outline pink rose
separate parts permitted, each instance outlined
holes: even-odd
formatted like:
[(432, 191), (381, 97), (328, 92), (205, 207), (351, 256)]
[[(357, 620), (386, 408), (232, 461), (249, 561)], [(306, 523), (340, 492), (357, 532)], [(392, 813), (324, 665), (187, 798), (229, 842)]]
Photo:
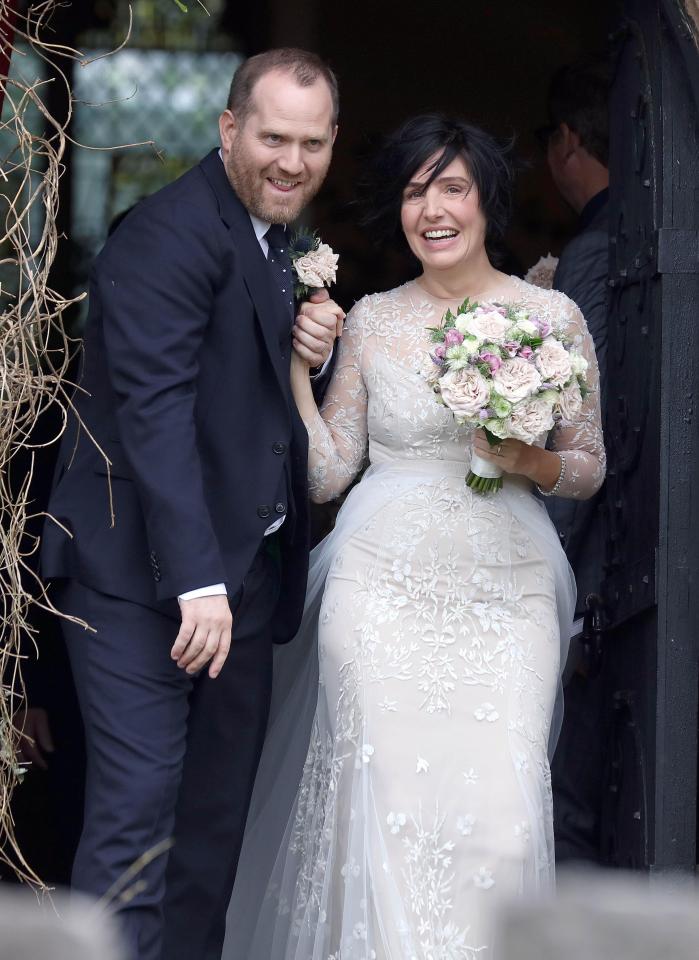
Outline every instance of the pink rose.
[(528, 360), (533, 354), (532, 348), (528, 346), (523, 346), (520, 350), (518, 355)]
[(446, 404), (457, 416), (466, 418), (477, 416), (481, 408), (487, 404), (489, 398), (490, 390), (488, 383), (479, 371), (473, 367), (467, 367), (461, 370), (448, 372), (440, 381), (440, 385), (442, 398)]
[(443, 367), (436, 363), (429, 354), (424, 359), (421, 372), (430, 387), (435, 388), (439, 381), (442, 374)]
[(537, 317), (532, 318), (538, 329), (540, 335), (543, 339), (551, 335), (552, 329), (551, 324), (537, 316)]
[(575, 378), (570, 384), (559, 393), (557, 403), (558, 408), (563, 419), (568, 422), (575, 422), (582, 408), (583, 400), (580, 388), (578, 382)]
[(542, 382), (541, 376), (534, 365), (519, 357), (504, 361), (498, 371), (493, 373), (493, 384), (498, 393), (504, 398), (512, 403), (516, 403), (534, 394), (539, 388)]
[(479, 355), (479, 359), (485, 362), (489, 365), (491, 372), (496, 372), (502, 364), (502, 358), (489, 351), (484, 351)]
[(550, 338), (545, 340), (537, 352), (536, 365), (543, 379), (553, 385), (559, 387), (564, 385), (571, 377), (573, 372), (569, 353), (557, 339)]
[(515, 405), (508, 420), (508, 431), (509, 435), (526, 443), (531, 444), (549, 432), (554, 427), (553, 404), (550, 398), (539, 396)]
[(444, 344), (438, 344), (435, 348), (433, 352), (434, 356), (442, 360), (446, 358), (446, 348)]
[(463, 343), (464, 339), (464, 335), (455, 329), (451, 329), (446, 333), (444, 342), (447, 347), (457, 346)]

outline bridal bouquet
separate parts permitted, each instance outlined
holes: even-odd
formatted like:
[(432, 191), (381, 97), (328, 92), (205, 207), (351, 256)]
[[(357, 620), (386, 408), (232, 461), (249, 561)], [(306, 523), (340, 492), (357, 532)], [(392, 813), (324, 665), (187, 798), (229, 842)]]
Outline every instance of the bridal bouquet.
[[(454, 314), (448, 310), (439, 327), (429, 328), (433, 347), (427, 361), (426, 377), (440, 403), (450, 409), (460, 424), (483, 429), (490, 444), (496, 446), (502, 439), (513, 438), (531, 444), (548, 432), (557, 420), (573, 421), (580, 412), (586, 389), (587, 362), (546, 320), (517, 306), (470, 302), (467, 298)], [(474, 453), (466, 483), (477, 492), (487, 493), (502, 488), (502, 470)]]

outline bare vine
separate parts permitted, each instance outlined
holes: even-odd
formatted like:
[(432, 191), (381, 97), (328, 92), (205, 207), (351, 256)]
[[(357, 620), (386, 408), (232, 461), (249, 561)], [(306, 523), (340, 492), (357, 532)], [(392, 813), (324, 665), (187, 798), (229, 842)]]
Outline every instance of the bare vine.
[[(64, 158), (67, 142), (73, 142), (68, 132), (74, 102), (64, 67), (69, 59), (83, 65), (89, 62), (80, 51), (50, 41), (46, 26), (62, 0), (41, 0), (15, 20), (11, 0), (0, 0), (0, 104), (5, 100), (1, 130), (12, 132), (10, 154), (0, 158), (0, 267), (12, 269), (17, 278), (16, 292), (0, 291), (0, 561), (0, 844), (0, 862), (8, 863), (21, 879), (42, 888), (42, 882), (25, 860), (15, 838), (10, 805), (11, 794), (24, 773), (16, 759), (21, 732), (16, 725), (26, 698), (21, 672), (22, 650), (35, 639), (29, 616), (32, 604), (58, 614), (34, 570), (38, 539), (27, 536), (27, 522), (35, 518), (29, 492), (37, 447), (32, 442), (32, 426), (49, 407), (59, 407), (61, 427), (50, 443), (58, 441), (73, 411), (70, 396), (73, 389), (67, 380), (68, 364), (76, 346), (66, 335), (62, 320), (65, 310), (85, 297), (67, 298), (50, 286), (50, 274), (59, 241), (56, 225), (60, 178), (65, 172)], [(18, 42), (29, 47), (50, 66), (54, 80), (34, 82), (9, 76), (10, 58), (24, 56)], [(57, 119), (46, 106), (48, 83), (66, 84), (68, 116)], [(18, 491), (10, 487), (9, 474), (12, 461), (21, 451), (31, 463)], [(28, 112), (36, 108), (45, 121), (42, 133), (32, 133)], [(43, 207), (42, 218), (31, 215)]]

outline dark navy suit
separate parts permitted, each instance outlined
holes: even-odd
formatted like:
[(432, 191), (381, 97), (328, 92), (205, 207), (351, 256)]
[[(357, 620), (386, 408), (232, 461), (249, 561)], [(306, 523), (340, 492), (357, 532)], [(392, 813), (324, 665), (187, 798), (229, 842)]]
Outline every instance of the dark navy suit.
[[(604, 772), (608, 735), (604, 728), (605, 676), (589, 677), (576, 670), (571, 676), (565, 691), (565, 715), (557, 750), (552, 763), (552, 783), (554, 799), (554, 826), (557, 860), (598, 860), (600, 853), (600, 831)], [(562, 252), (553, 281), (554, 288), (565, 292), (581, 309), (594, 342), (600, 373), (600, 395), (603, 417), (606, 409), (608, 375), (607, 360), (608, 320), (607, 313), (609, 224), (608, 193), (606, 188), (591, 199), (581, 213), (577, 234)], [(586, 502), (549, 497), (546, 504), (575, 574), (578, 587), (578, 614), (584, 612), (586, 595), (600, 592), (604, 576), (605, 516), (603, 509), (606, 494), (604, 488)], [(574, 646), (571, 657), (580, 656)]]
[[(290, 314), (257, 240), (248, 214), (231, 187), (215, 150), (194, 169), (135, 207), (108, 241), (92, 270), (82, 378), (74, 402), (85, 427), (70, 426), (62, 444), (49, 511), (70, 533), (48, 521), (42, 544), (42, 569), (60, 608), (89, 622), (95, 634), (67, 624), (65, 630), (86, 730), (88, 761), (86, 824), (74, 870), (74, 886), (100, 896), (152, 845), (174, 834), (174, 850), (145, 866), (119, 910), (132, 956), (141, 960), (218, 960), (247, 808), (267, 718), (273, 643), (292, 639), (302, 612), (308, 560), (307, 437), (289, 389)], [(204, 671), (193, 681), (168, 656), (179, 626), (178, 594), (220, 582), (225, 582), (234, 616), (232, 651), (218, 679), (211, 681)], [(263, 533), (282, 513), (287, 518), (272, 545)], [(107, 468), (88, 431), (110, 459), (111, 494)]]
[[(553, 280), (554, 289), (564, 292), (580, 307), (593, 340), (600, 373), (600, 397), (603, 416), (606, 408), (607, 384), (607, 346), (608, 334), (607, 301), (609, 262), (608, 252), (609, 240), (608, 190), (605, 189), (592, 198), (581, 213), (577, 233), (561, 254)], [(602, 509), (605, 495), (603, 489), (593, 498), (583, 501), (553, 497), (546, 500), (545, 504), (558, 533), (576, 577), (578, 589), (577, 613), (584, 613), (587, 594), (600, 592), (603, 574), (605, 529)]]

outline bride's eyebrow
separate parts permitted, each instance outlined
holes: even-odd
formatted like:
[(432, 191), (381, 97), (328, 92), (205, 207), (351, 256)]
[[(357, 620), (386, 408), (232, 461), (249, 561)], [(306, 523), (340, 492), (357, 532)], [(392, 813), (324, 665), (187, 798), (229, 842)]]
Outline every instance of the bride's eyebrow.
[(445, 183), (460, 183), (470, 187), (472, 181), (466, 178), (458, 176), (442, 176), (444, 177), (439, 177), (429, 183), (424, 181), (412, 181), (408, 183), (404, 189), (406, 190), (413, 189), (424, 189), (432, 183), (442, 184)]

